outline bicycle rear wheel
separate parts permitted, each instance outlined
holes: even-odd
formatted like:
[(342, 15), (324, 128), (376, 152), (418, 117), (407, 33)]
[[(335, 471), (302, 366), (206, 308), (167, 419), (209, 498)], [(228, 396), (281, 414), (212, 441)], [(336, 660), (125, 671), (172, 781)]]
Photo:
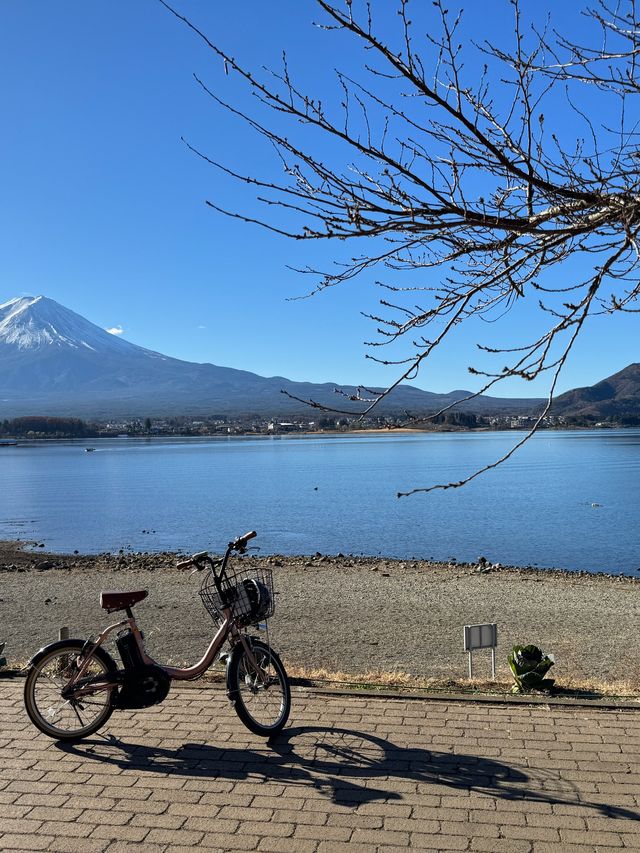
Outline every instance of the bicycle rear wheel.
[(227, 689), (229, 697), (239, 718), (248, 729), (257, 734), (269, 737), (281, 731), (288, 719), (291, 703), (290, 687), (285, 669), (277, 653), (261, 640), (248, 636), (246, 640), (250, 646), (255, 664), (250, 659), (242, 642), (237, 643), (229, 661), (227, 671)]
[(91, 686), (91, 680), (96, 681), (96, 689), (76, 698), (63, 696), (64, 689), (79, 668), (79, 656), (86, 642), (79, 639), (72, 639), (52, 644), (37, 655), (26, 678), (24, 692), (25, 708), (30, 719), (41, 732), (59, 741), (75, 741), (92, 734), (104, 725), (113, 712), (112, 697), (113, 687), (104, 687), (104, 678), (118, 671), (115, 663), (108, 653), (99, 647), (93, 653), (81, 680), (85, 689)]

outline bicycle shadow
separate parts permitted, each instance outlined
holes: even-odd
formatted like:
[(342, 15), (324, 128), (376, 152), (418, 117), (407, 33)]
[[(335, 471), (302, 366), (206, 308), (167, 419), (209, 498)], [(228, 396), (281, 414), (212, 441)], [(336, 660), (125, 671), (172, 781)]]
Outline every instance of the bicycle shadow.
[(639, 820), (640, 812), (613, 805), (588, 802), (580, 798), (576, 786), (550, 771), (528, 769), (528, 773), (496, 760), (478, 756), (401, 746), (379, 736), (350, 729), (325, 726), (290, 727), (258, 749), (189, 743), (175, 749), (128, 743), (113, 736), (102, 736), (77, 744), (55, 743), (58, 749), (73, 756), (114, 765), (122, 769), (233, 781), (257, 778), (262, 782), (281, 782), (288, 785), (311, 786), (338, 805), (351, 806), (385, 800), (401, 800), (403, 787), (426, 794), (440, 786), (454, 790), (473, 791), (501, 799), (583, 806), (597, 810), (602, 816)]

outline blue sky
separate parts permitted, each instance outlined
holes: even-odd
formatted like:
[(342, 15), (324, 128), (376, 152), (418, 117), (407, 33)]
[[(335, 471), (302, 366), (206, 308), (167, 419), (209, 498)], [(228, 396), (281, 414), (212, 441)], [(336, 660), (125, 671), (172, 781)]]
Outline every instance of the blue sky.
[[(261, 165), (269, 153), (246, 127), (214, 106), (191, 77), (194, 71), (223, 96), (245, 106), (249, 98), (197, 38), (154, 0), (67, 0), (63, 3), (21, 2), (0, 5), (0, 108), (3, 119), (0, 160), (3, 202), (0, 212), (0, 301), (22, 294), (46, 294), (105, 328), (121, 327), (127, 340), (174, 356), (303, 380), (387, 385), (395, 375), (363, 358), (373, 330), (359, 311), (375, 310), (378, 296), (366, 278), (306, 300), (288, 299), (306, 293), (312, 283), (286, 267), (329, 263), (337, 251), (333, 244), (302, 245), (219, 215), (205, 206), (205, 198), (231, 208), (240, 201), (250, 213), (251, 199), (192, 154), (179, 137), (234, 166)], [(231, 54), (253, 67), (277, 66), (282, 48), (288, 49), (291, 70), (310, 88), (331, 92), (333, 65), (356, 73), (358, 60), (345, 48), (345, 40), (311, 26), (320, 16), (312, 0), (241, 0), (235, 4), (177, 0), (173, 4)], [(638, 359), (634, 318), (595, 321), (569, 363), (559, 390), (595, 382)], [(415, 383), (433, 392), (475, 387), (465, 368), (474, 361), (473, 340), (460, 333)], [(507, 2), (489, 0), (469, 6), (469, 32), (483, 31), (498, 41), (507, 38), (512, 19)], [(535, 320), (526, 305), (506, 321), (515, 338)], [(578, 4), (568, 10), (555, 3), (554, 23), (579, 29)], [(545, 393), (543, 384), (511, 385), (499, 393), (526, 396)]]

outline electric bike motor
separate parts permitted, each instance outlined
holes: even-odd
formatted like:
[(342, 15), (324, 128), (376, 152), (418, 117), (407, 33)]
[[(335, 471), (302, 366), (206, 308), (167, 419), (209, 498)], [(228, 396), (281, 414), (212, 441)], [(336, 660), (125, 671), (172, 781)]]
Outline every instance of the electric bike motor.
[(120, 709), (134, 709), (148, 707), (162, 702), (166, 697), (170, 689), (171, 679), (164, 670), (157, 665), (144, 663), (137, 643), (130, 628), (119, 633), (116, 639), (116, 643), (124, 668), (119, 675), (120, 687), (114, 697), (114, 706)]

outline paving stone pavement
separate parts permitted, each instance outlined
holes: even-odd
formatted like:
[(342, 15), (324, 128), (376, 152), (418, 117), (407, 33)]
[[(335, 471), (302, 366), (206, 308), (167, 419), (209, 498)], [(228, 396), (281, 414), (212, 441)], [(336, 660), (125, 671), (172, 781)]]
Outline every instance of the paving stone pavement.
[(102, 732), (76, 745), (60, 745), (34, 730), (22, 707), (22, 680), (1, 679), (0, 684), (0, 850), (61, 851), (65, 853), (176, 853), (244, 850), (309, 853), (363, 853), (400, 853), (406, 849), (528, 852), (640, 850), (640, 711), (539, 705), (490, 704), (327, 694), (304, 690), (294, 691), (291, 722), (273, 744), (249, 733), (238, 720), (221, 690), (210, 687), (174, 688), (162, 706), (136, 712), (116, 712)]

